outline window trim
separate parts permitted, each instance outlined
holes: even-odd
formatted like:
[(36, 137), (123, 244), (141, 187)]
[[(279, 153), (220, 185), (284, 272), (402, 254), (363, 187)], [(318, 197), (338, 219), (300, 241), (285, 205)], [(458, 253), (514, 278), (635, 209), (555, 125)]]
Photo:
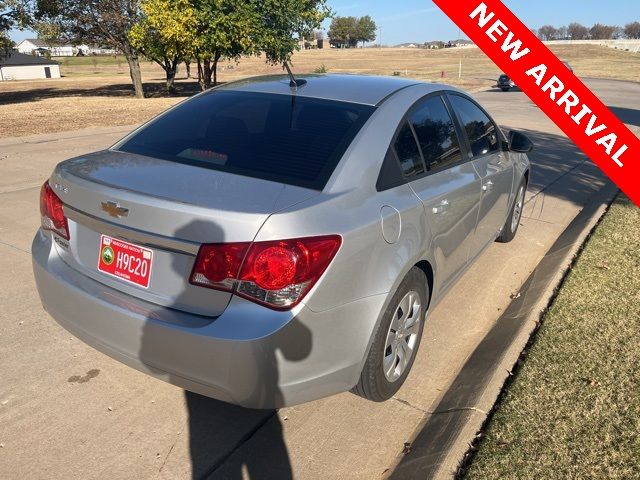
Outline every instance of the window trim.
[[(506, 142), (505, 136), (500, 128), (487, 111), (477, 102), (474, 99), (467, 95), (452, 91), (445, 94), (446, 103), (449, 107), (451, 114), (455, 117), (455, 121), (464, 138), (465, 147), (470, 160), (478, 160), (497, 153), (508, 151), (508, 148), (505, 148)], [(477, 107), (489, 120), (497, 133), (498, 141), (498, 150), (489, 152), (479, 156), (473, 156), (470, 139), (469, 139), (466, 131), (463, 127), (463, 123), (458, 113), (453, 106), (450, 100), (450, 96), (457, 96), (467, 100)]]
[[(376, 184), (376, 189), (379, 193), (402, 185), (410, 183), (464, 164), (470, 162), (473, 158), (471, 155), (466, 137), (461, 130), (457, 115), (453, 113), (447, 98), (447, 94), (456, 92), (449, 90), (439, 90), (427, 94), (421, 97), (412, 104), (399, 122), (393, 135), (388, 148), (392, 150), (397, 166), (404, 180), (404, 183), (392, 183), (386, 184), (382, 180), (382, 173), (384, 169), (384, 163), (387, 159), (387, 152), (385, 155)], [(459, 141), (462, 159), (461, 160), (442, 169), (428, 170), (421, 147), (412, 124), (409, 121), (410, 116), (420, 107), (421, 103), (426, 101), (434, 97), (440, 97), (453, 123)], [(425, 172), (409, 179), (403, 173), (394, 145), (405, 122), (408, 122), (412, 131), (421, 156)]]

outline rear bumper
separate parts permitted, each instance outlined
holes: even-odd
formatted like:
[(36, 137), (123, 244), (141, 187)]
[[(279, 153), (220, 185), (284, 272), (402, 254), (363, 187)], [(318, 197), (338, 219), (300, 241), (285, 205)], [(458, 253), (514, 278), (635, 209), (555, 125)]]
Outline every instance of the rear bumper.
[(44, 308), (59, 324), (92, 347), (125, 364), (182, 388), (227, 402), (253, 408), (274, 408), (302, 403), (350, 389), (356, 384), (376, 325), (387, 295), (379, 295), (360, 300), (320, 313), (301, 305), (289, 312), (276, 312), (234, 296), (224, 313), (215, 319), (185, 313), (151, 304), (122, 293), (78, 273), (60, 259), (50, 234), (38, 231), (32, 245), (33, 267), (37, 286)]

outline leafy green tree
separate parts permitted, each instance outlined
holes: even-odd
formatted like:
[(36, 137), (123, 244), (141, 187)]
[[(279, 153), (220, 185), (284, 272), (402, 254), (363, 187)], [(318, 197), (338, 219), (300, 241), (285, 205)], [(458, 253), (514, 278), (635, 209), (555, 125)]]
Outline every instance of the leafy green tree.
[(337, 47), (346, 48), (356, 47), (359, 42), (364, 43), (376, 40), (376, 34), (377, 26), (371, 17), (367, 15), (363, 17), (337, 17), (333, 19), (328, 34), (331, 44)]
[(260, 20), (258, 30), (257, 44), (259, 51), (265, 54), (268, 62), (275, 64), (290, 60), (292, 53), (299, 48), (298, 38), (311, 37), (314, 31), (320, 28), (323, 21), (331, 16), (332, 12), (325, 0), (252, 0), (257, 12), (257, 16)]
[(198, 45), (198, 39), (194, 27), (197, 21), (197, 12), (189, 0), (144, 0), (141, 5), (143, 16), (130, 30), (129, 37), (133, 46), (143, 53), (145, 57), (155, 62), (162, 67), (166, 75), (166, 88), (168, 92), (173, 91), (176, 74), (179, 63), (189, 58)]
[(121, 51), (128, 62), (130, 73), (136, 96), (140, 98), (144, 98), (144, 91), (139, 61), (140, 57), (140, 50), (133, 45), (129, 34), (131, 30), (142, 18), (142, 12), (140, 6), (140, 0), (37, 0), (36, 19), (57, 25), (64, 37), (71, 42), (84, 43), (91, 43), (108, 46)]
[(358, 41), (363, 43), (363, 47), (366, 42), (373, 42), (376, 38), (376, 34), (377, 28), (376, 24), (372, 18), (368, 15), (357, 19), (357, 26), (356, 35)]
[(10, 39), (8, 34), (11, 29), (17, 28), (21, 29), (30, 26), (32, 19), (32, 2), (25, 0), (0, 0), (0, 59), (8, 55), (14, 46), (14, 42)]
[(192, 0), (196, 10), (197, 19), (195, 27), (197, 39), (193, 54), (198, 66), (198, 75), (201, 87), (203, 90), (217, 83), (217, 76), (218, 64), (223, 57), (232, 60), (238, 60), (241, 56), (254, 54), (258, 52), (256, 42), (259, 20), (253, 1), (233, 0)]
[(198, 20), (196, 28), (199, 42), (193, 56), (198, 62), (198, 69), (202, 89), (217, 84), (217, 67), (222, 58), (236, 60), (243, 56), (264, 54), (268, 63), (277, 64), (289, 61), (293, 52), (299, 48), (298, 38), (311, 35), (314, 30), (320, 28), (322, 21), (332, 13), (324, 0), (192, 0), (198, 13)]
[(358, 41), (358, 21), (356, 17), (337, 17), (332, 20), (328, 33), (331, 45), (341, 48), (347, 48), (356, 46)]

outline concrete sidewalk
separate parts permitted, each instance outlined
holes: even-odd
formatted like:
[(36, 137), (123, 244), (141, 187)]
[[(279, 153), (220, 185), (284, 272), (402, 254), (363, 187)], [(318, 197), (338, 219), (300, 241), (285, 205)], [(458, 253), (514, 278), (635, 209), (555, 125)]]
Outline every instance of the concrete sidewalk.
[[(32, 277), (29, 252), (32, 237), (39, 224), (38, 189), (58, 161), (111, 145), (126, 132), (127, 128), (95, 129), (61, 135), (0, 140), (0, 306), (0, 467), (0, 478), (268, 478), (379, 478), (388, 476), (403, 457), (403, 443), (411, 442), (431, 415), (453, 416), (455, 412), (435, 412), (443, 396), (542, 258), (595, 192), (608, 184), (602, 174), (520, 93), (487, 92), (475, 95), (501, 124), (528, 130), (539, 144), (532, 158), (534, 169), (521, 230), (513, 244), (491, 246), (430, 315), (415, 366), (404, 387), (393, 400), (377, 405), (348, 393), (276, 412), (245, 410), (191, 394), (136, 372), (90, 349), (55, 324), (40, 307)], [(640, 110), (640, 85), (601, 81), (591, 85), (609, 105)], [(494, 400), (489, 394), (481, 404), (456, 406), (469, 412), (464, 425), (479, 423)], [(470, 439), (464, 432), (451, 444), (461, 452)], [(523, 347), (515, 342), (510, 348), (516, 353)]]

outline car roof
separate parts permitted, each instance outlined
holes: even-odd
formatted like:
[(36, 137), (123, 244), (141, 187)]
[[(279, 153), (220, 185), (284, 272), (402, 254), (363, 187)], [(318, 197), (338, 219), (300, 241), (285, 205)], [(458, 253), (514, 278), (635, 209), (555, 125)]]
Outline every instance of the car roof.
[(376, 106), (395, 93), (405, 88), (415, 85), (433, 86), (433, 91), (453, 88), (445, 85), (431, 84), (411, 79), (393, 77), (345, 74), (310, 74), (306, 75), (296, 75), (297, 80), (307, 80), (305, 84), (296, 89), (290, 87), (290, 81), (288, 75), (265, 76), (251, 78), (229, 83), (218, 87), (217, 90), (236, 91), (290, 95), (295, 94), (300, 97), (314, 98), (370, 105)]

